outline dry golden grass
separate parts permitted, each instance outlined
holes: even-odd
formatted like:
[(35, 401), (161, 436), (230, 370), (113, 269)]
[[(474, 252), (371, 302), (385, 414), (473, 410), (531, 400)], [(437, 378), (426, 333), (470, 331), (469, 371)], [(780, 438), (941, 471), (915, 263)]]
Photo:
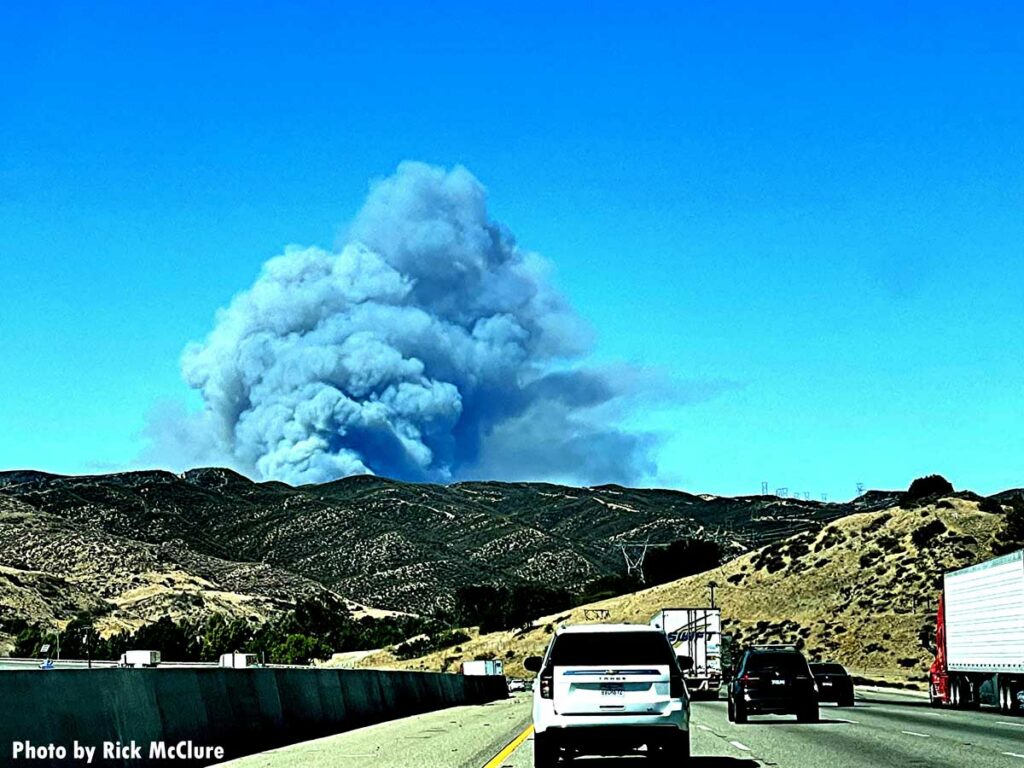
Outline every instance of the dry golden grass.
[[(810, 658), (839, 661), (864, 677), (896, 681), (922, 679), (931, 658), (920, 637), (932, 621), (943, 572), (989, 558), (992, 541), (1001, 523), (1000, 516), (979, 511), (976, 503), (950, 498), (922, 508), (858, 514), (835, 521), (818, 532), (803, 534), (735, 559), (716, 570), (538, 619), (529, 631), (474, 634), (467, 643), (401, 663), (388, 650), (369, 655), (358, 662), (360, 666), (454, 671), (461, 661), (480, 657), (503, 658), (508, 675), (525, 676), (522, 661), (526, 655), (542, 653), (556, 624), (583, 622), (586, 608), (607, 609), (613, 622), (647, 622), (662, 607), (707, 606), (709, 580), (720, 584), (715, 597), (723, 612), (724, 631), (744, 642), (799, 642)], [(947, 530), (919, 546), (911, 539), (915, 532), (937, 519)]]

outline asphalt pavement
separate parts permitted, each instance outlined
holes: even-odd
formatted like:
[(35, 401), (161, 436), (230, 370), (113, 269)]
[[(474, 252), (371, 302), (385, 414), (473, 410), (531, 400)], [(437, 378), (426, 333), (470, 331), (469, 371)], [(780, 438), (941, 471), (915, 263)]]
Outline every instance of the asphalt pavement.
[[(992, 711), (956, 711), (931, 709), (923, 698), (900, 693), (858, 692), (855, 708), (822, 705), (820, 724), (797, 724), (794, 717), (754, 716), (747, 725), (728, 723), (725, 701), (693, 702), (691, 728), (692, 768), (889, 768), (1024, 768), (1024, 718), (1007, 717)], [(381, 724), (224, 763), (233, 768), (377, 768), (532, 768), (532, 737), (529, 693), (481, 707), (460, 707)], [(579, 768), (625, 768), (645, 762), (642, 757), (625, 758), (582, 758), (571, 763)]]

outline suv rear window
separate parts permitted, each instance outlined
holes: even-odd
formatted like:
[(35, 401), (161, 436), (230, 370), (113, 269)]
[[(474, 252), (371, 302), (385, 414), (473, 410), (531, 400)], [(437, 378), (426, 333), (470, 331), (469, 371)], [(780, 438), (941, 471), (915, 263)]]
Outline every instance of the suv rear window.
[(664, 635), (652, 632), (617, 632), (613, 633), (569, 633), (557, 637), (551, 652), (550, 664), (561, 666), (575, 666), (640, 665), (644, 664), (675, 665), (674, 654)]
[(753, 654), (747, 657), (744, 672), (758, 672), (777, 671), (784, 674), (807, 674), (809, 670), (806, 660), (798, 653), (772, 652), (771, 653)]
[(845, 675), (846, 671), (840, 664), (828, 663), (819, 663), (817, 664), (811, 664), (810, 667), (815, 674), (824, 674)]

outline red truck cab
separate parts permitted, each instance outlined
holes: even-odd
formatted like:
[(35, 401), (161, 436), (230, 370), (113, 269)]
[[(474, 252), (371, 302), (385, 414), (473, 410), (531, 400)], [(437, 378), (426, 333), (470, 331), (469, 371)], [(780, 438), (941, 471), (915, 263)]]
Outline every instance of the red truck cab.
[(944, 601), (940, 595), (936, 623), (936, 641), (935, 656), (929, 671), (929, 700), (932, 706), (936, 707), (950, 704), (950, 694), (949, 677), (946, 662), (945, 628), (944, 619)]

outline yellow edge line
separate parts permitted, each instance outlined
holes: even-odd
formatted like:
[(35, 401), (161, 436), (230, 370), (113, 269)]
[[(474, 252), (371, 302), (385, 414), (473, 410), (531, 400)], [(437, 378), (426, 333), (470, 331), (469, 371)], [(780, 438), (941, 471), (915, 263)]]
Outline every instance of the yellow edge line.
[(498, 754), (485, 764), (484, 768), (497, 768), (533, 733), (534, 727), (532, 723), (520, 734), (502, 749)]

